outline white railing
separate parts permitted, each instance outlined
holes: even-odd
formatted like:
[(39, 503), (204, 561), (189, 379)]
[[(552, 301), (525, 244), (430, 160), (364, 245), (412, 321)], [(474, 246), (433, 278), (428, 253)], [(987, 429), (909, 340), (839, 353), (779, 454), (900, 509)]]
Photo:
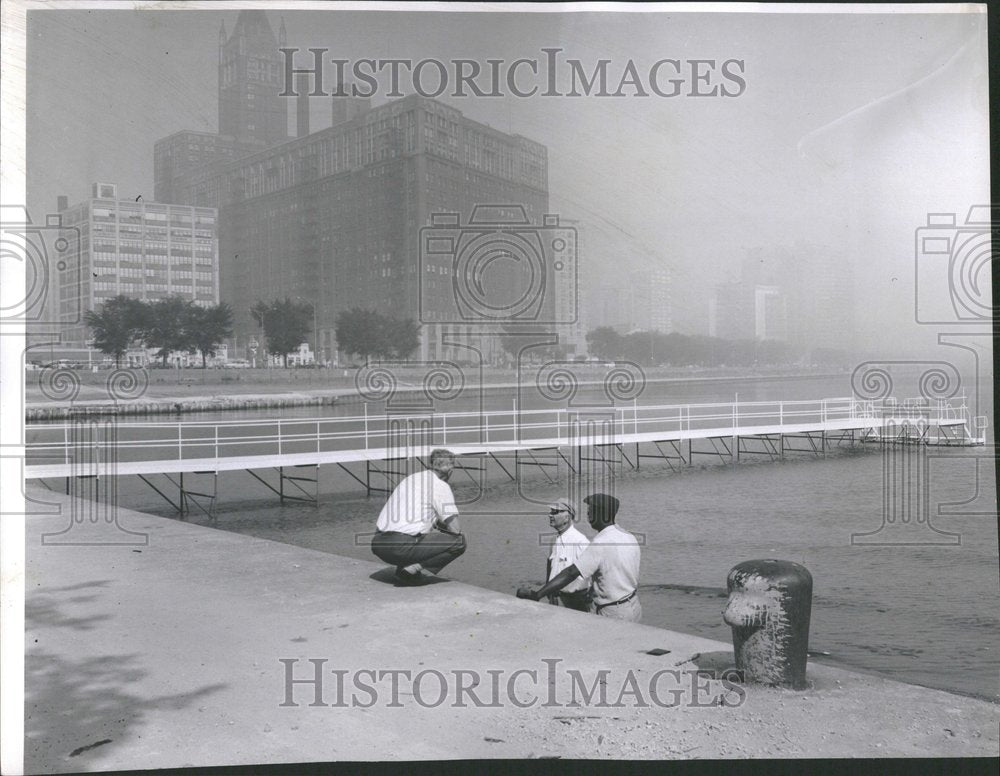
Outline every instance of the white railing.
[[(819, 430), (828, 423), (894, 418), (900, 422), (968, 419), (967, 406), (952, 407), (948, 402), (876, 402), (849, 397), (769, 402), (730, 402), (674, 405), (578, 406), (536, 410), (369, 415), (366, 404), (364, 415), (316, 418), (276, 418), (240, 420), (128, 421), (116, 423), (115, 444), (119, 460), (171, 460), (249, 455), (289, 454), (391, 447), (403, 438), (407, 444), (454, 445), (489, 445), (537, 440), (552, 444), (569, 444), (580, 436), (582, 423), (601, 429), (602, 435), (616, 437), (632, 434), (725, 430), (729, 433), (754, 433), (752, 429), (788, 430), (793, 427), (814, 427)], [(26, 447), (30, 460), (59, 458), (68, 462), (73, 442), (72, 429), (79, 427), (81, 422), (27, 425)], [(94, 423), (107, 420), (98, 415), (90, 418)]]

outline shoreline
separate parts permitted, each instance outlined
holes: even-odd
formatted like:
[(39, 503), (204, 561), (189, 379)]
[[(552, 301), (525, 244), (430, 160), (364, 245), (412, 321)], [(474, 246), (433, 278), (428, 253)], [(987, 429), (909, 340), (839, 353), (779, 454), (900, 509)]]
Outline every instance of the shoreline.
[[(89, 536), (108, 526), (73, 523), (71, 516), (88, 505), (59, 494), (44, 494), (61, 512), (28, 517), (26, 613), (26, 764), (31, 772), (42, 772), (372, 759), (390, 752), (405, 760), (555, 757), (597, 759), (997, 756), (999, 705), (991, 702), (809, 661), (807, 689), (796, 691), (750, 685), (724, 696), (731, 702), (706, 703), (695, 690), (724, 693), (719, 677), (732, 660), (731, 644), (642, 624), (620, 622), (527, 601), (445, 578), (417, 588), (393, 588), (383, 565), (118, 508), (114, 536)], [(398, 696), (372, 676), (376, 702), (353, 707), (339, 703), (330, 669), (355, 677), (374, 670), (446, 676), (455, 668), (473, 676), (493, 672), (523, 679), (496, 704), (431, 703), (439, 684), (429, 679), (420, 699), (413, 682)], [(610, 688), (607, 702), (576, 704), (569, 679), (545, 687), (548, 664)], [(322, 660), (331, 686), (323, 691), (323, 708), (314, 708), (309, 660)], [(669, 674), (683, 679), (673, 703), (650, 703), (652, 678), (666, 673), (661, 699), (670, 701)], [(299, 682), (292, 704), (287, 703), (289, 661)], [(631, 680), (641, 690), (616, 696)], [(348, 698), (367, 700), (359, 683)], [(531, 684), (530, 670), (538, 670), (544, 681)]]
[[(25, 422), (36, 422), (66, 420), (83, 411), (115, 409), (115, 414), (129, 416), (178, 415), (203, 413), (313, 406), (360, 406), (368, 402), (354, 386), (297, 390), (284, 390), (241, 394), (221, 393), (226, 388), (212, 385), (203, 387), (218, 387), (220, 393), (186, 396), (174, 395), (118, 401), (106, 398), (65, 401), (25, 401)], [(669, 385), (690, 385), (741, 382), (798, 381), (844, 377), (850, 373), (824, 371), (813, 373), (790, 373), (702, 375), (646, 378), (646, 384)], [(501, 395), (526, 384), (513, 381), (492, 381), (467, 385), (463, 390), (481, 392), (482, 396)], [(584, 387), (601, 387), (604, 381), (581, 379), (577, 385)], [(419, 394), (425, 392), (420, 388), (400, 388), (395, 395)], [(163, 385), (163, 391), (172, 389)]]
[[(251, 516), (256, 512), (272, 512), (280, 508), (266, 500), (242, 500), (229, 503), (217, 512), (218, 522), (207, 521), (204, 515), (194, 515), (184, 520), (165, 506), (142, 505), (130, 507), (152, 516), (266, 541), (271, 541), (325, 554), (334, 558), (347, 557), (362, 561), (369, 553), (363, 552), (360, 556), (348, 555), (306, 541), (302, 542), (265, 532), (235, 528), (225, 524), (226, 516)], [(834, 649), (834, 652), (811, 655), (810, 662), (921, 687), (1000, 705), (1000, 697), (995, 690), (972, 690), (914, 676), (910, 666), (888, 672), (883, 672), (851, 654), (820, 643), (816, 650)], [(705, 597), (719, 600), (721, 610), (728, 595), (724, 587), (711, 585), (696, 585), (677, 582), (639, 584), (639, 594), (663, 595), (668, 607), (680, 607), (681, 618), (689, 617), (687, 626), (678, 631), (695, 638), (719, 639), (718, 635), (698, 627), (690, 617), (692, 612), (701, 609), (696, 598)], [(464, 575), (462, 582), (505, 596), (518, 585), (517, 581), (505, 581), (498, 583), (481, 572), (470, 576)], [(299, 510), (313, 510), (312, 505), (292, 505), (282, 508), (290, 510), (288, 520), (293, 521)], [(336, 505), (335, 493), (323, 493), (329, 500), (320, 502), (319, 508), (329, 510)], [(530, 583), (538, 587), (544, 582), (544, 578), (533, 578)], [(868, 643), (860, 634), (854, 644), (863, 646)], [(647, 624), (651, 627), (666, 629), (659, 625)], [(899, 678), (900, 672), (906, 678)]]

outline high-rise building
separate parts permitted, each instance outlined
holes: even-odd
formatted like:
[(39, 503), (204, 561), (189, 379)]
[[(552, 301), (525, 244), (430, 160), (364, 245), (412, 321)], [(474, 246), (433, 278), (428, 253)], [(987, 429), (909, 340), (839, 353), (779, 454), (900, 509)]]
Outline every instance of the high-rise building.
[(657, 267), (642, 274), (644, 285), (648, 293), (648, 318), (647, 329), (667, 333), (673, 330), (672, 309), (672, 303), (670, 289), (670, 271), (665, 267)]
[[(287, 297), (310, 303), (315, 313), (319, 354), (331, 357), (336, 351), (334, 331), (337, 314), (352, 308), (369, 309), (422, 322), (420, 358), (471, 358), (472, 353), (444, 343), (458, 339), (478, 341), (483, 326), (440, 313), (468, 277), (455, 275), (456, 260), (442, 254), (428, 261), (421, 248), (421, 228), (430, 227), (435, 213), (455, 213), (459, 231), (484, 235), (503, 233), (504, 226), (468, 225), (476, 205), (505, 205), (490, 212), (516, 220), (526, 216), (530, 227), (543, 225), (548, 203), (546, 148), (530, 139), (497, 131), (436, 100), (411, 95), (370, 110), (366, 99), (323, 97), (333, 102), (333, 126), (282, 143), (276, 122), (266, 133), (255, 130), (271, 109), (262, 110), (261, 88), (267, 95), (265, 104), (294, 98), (277, 98), (283, 84), (259, 76), (254, 98), (233, 106), (229, 79), (251, 80), (250, 55), (269, 64), (265, 49), (278, 47), (264, 29), (268, 21), (262, 11), (242, 12), (220, 58), (220, 130), (226, 137), (190, 150), (182, 146), (200, 145), (196, 133), (179, 133), (157, 143), (156, 189), (174, 201), (219, 209), (220, 297), (233, 307), (235, 338), (242, 342), (259, 331), (248, 312), (256, 301)], [(540, 320), (553, 318), (556, 292), (552, 267), (548, 267)], [(304, 131), (308, 109), (303, 98), (295, 98)], [(252, 122), (238, 117), (250, 115), (251, 106), (262, 114)], [(166, 154), (179, 148), (183, 161)], [(273, 72), (258, 62), (257, 74)], [(222, 158), (211, 164), (206, 159), (215, 153)], [(239, 122), (255, 124), (251, 133)]]
[(204, 170), (210, 166), (233, 161), (264, 147), (259, 143), (240, 142), (233, 137), (211, 133), (183, 130), (157, 141), (154, 147), (154, 197), (157, 202), (178, 202), (177, 187), (193, 173)]
[(227, 40), (224, 23), (220, 29), (218, 76), (219, 114), (219, 134), (233, 136), (239, 142), (273, 145), (287, 140), (288, 107), (286, 98), (280, 96), (284, 88), (284, 59), (278, 48), (285, 46), (285, 33), (283, 21), (277, 39), (263, 10), (244, 10), (239, 13), (232, 35)]
[(730, 282), (717, 285), (709, 302), (709, 336), (732, 340), (752, 338), (755, 328), (753, 288), (742, 282)]
[(767, 340), (786, 341), (788, 335), (785, 296), (780, 287), (774, 286), (756, 285), (754, 289), (754, 337), (758, 340)]
[(120, 295), (143, 300), (153, 300), (173, 295), (184, 296), (202, 307), (219, 303), (217, 225), (217, 212), (211, 208), (118, 199), (115, 184), (94, 183), (91, 198), (70, 207), (60, 198), (60, 214), (64, 225), (78, 229), (80, 234), (79, 266), (65, 266), (59, 270), (59, 315), (62, 322), (62, 345), (70, 347), (84, 347), (93, 336), (82, 320), (84, 313), (98, 307), (107, 299)]
[[(278, 49), (284, 45), (285, 32), (283, 22), (276, 38), (263, 10), (239, 12), (233, 34), (227, 35), (224, 22), (220, 27), (218, 57), (218, 133), (183, 130), (157, 141), (154, 148), (154, 197), (159, 202), (178, 202), (176, 187), (189, 175), (213, 165), (229, 162), (256, 151), (287, 141), (288, 98), (280, 96), (284, 86), (284, 60)], [(297, 119), (300, 125), (304, 122), (300, 112)]]

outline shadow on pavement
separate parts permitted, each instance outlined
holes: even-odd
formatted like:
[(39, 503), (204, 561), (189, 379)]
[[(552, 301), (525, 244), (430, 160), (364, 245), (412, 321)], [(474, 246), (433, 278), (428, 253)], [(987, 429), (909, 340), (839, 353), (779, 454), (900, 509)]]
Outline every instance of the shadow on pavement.
[(450, 580), (434, 576), (430, 576), (425, 572), (421, 583), (417, 585), (406, 585), (401, 583), (395, 578), (395, 567), (388, 567), (370, 574), (369, 578), (375, 581), (387, 584), (391, 584), (395, 587), (422, 587), (430, 585), (449, 582)]
[[(133, 743), (142, 734), (147, 711), (183, 710), (198, 699), (226, 688), (226, 684), (216, 683), (177, 693), (156, 696), (142, 695), (141, 684), (150, 672), (143, 666), (149, 659), (140, 653), (103, 655), (73, 659), (38, 645), (53, 628), (67, 628), (77, 631), (94, 630), (111, 617), (106, 615), (82, 617), (67, 615), (51, 593), (64, 593), (102, 585), (96, 582), (65, 588), (39, 589), (30, 593), (26, 606), (25, 703), (25, 771), (29, 773), (70, 772), (99, 768), (100, 761), (124, 742)], [(70, 597), (73, 603), (84, 603), (96, 594)], [(81, 632), (79, 644), (85, 643), (86, 634)], [(177, 684), (183, 684), (183, 677), (177, 677)]]

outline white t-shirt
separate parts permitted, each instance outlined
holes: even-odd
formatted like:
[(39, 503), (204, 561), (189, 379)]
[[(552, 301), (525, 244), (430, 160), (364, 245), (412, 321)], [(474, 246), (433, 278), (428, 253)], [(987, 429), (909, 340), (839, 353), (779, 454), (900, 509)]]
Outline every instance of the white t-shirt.
[(640, 548), (636, 537), (613, 524), (599, 532), (575, 563), (582, 576), (592, 576), (593, 592), (593, 600), (598, 604), (612, 603), (625, 597), (637, 589), (640, 564)]
[[(579, 531), (575, 526), (571, 525), (564, 532), (556, 537), (549, 556), (550, 564), (549, 581), (565, 569), (574, 564), (590, 543), (586, 536)], [(561, 592), (570, 593), (585, 590), (589, 587), (590, 582), (589, 578), (579, 577), (563, 588)]]
[(418, 535), (428, 533), (437, 520), (458, 514), (452, 489), (431, 470), (426, 470), (411, 475), (402, 480), (390, 496), (380, 513), (376, 526), (379, 531), (392, 531), (412, 535)]

